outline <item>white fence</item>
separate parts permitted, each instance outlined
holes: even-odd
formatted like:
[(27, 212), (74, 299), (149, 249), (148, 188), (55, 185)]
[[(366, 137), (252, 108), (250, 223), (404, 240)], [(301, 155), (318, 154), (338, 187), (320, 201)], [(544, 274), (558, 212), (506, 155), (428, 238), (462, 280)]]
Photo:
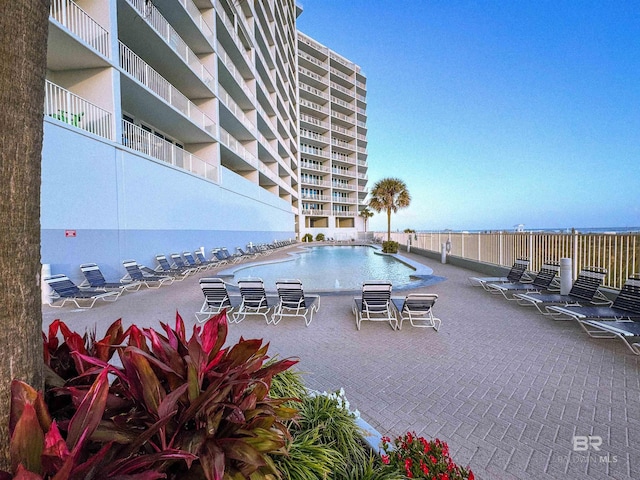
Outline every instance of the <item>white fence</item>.
[(74, 127), (80, 128), (105, 138), (112, 140), (112, 117), (111, 113), (103, 109), (59, 86), (47, 80), (45, 83), (45, 97), (44, 114), (68, 124)]
[(52, 0), (50, 7), (50, 17), (54, 19), (64, 27), (90, 45), (97, 51), (107, 58), (110, 58), (110, 54), (109, 35), (107, 30), (101, 26), (82, 9), (75, 3), (69, 0)]
[(123, 135), (122, 142), (123, 145), (172, 165), (186, 170), (194, 174), (208, 179), (214, 182), (219, 182), (219, 170), (217, 165), (210, 163), (143, 129), (123, 119), (122, 124)]
[[(613, 233), (607, 234), (583, 233), (507, 232), (475, 233), (451, 232), (401, 233), (392, 233), (392, 239), (405, 246), (411, 241), (411, 247), (433, 252), (440, 253), (443, 244), (450, 246), (449, 255), (489, 264), (510, 267), (517, 258), (525, 257), (530, 259), (530, 269), (537, 272), (545, 261), (554, 261), (559, 262), (560, 258), (571, 258), (574, 270), (573, 274), (575, 279), (580, 269), (589, 266), (605, 268), (608, 274), (605, 280), (605, 286), (620, 289), (629, 276), (640, 271), (640, 233)], [(386, 233), (376, 232), (378, 238), (386, 239)]]

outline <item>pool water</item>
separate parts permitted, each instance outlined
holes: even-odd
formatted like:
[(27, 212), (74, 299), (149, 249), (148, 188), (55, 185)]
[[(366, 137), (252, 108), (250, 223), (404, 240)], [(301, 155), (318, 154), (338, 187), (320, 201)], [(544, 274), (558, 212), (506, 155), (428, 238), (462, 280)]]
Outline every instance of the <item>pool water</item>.
[(378, 254), (375, 248), (364, 246), (320, 246), (305, 248), (302, 252), (296, 254), (289, 260), (242, 267), (234, 271), (231, 283), (236, 284), (239, 278), (256, 277), (263, 279), (267, 290), (274, 290), (276, 279), (300, 279), (305, 290), (317, 291), (330, 290), (360, 290), (363, 282), (373, 280), (390, 280), (395, 288), (405, 286), (416, 282), (409, 276), (416, 271), (411, 267), (391, 256)]

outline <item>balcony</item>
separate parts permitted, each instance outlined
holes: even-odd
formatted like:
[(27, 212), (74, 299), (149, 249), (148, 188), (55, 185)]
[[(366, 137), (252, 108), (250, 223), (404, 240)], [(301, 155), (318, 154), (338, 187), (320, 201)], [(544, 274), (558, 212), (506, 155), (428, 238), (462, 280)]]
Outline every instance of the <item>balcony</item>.
[(186, 170), (196, 175), (207, 179), (213, 182), (219, 182), (219, 169), (217, 165), (202, 159), (167, 141), (156, 136), (152, 133), (145, 130), (125, 120), (122, 120), (122, 143), (123, 145), (136, 151), (147, 155), (179, 168)]
[(112, 114), (105, 110), (61, 87), (47, 80), (45, 83), (45, 96), (44, 115), (53, 118), (73, 127), (79, 128), (108, 139), (113, 140), (112, 127)]
[(311, 216), (329, 216), (330, 214), (330, 210), (310, 209), (303, 209), (302, 211), (302, 215)]
[(323, 202), (330, 202), (332, 197), (324, 195), (308, 194), (302, 194), (301, 199), (304, 200), (309, 200)]
[(52, 0), (50, 7), (50, 17), (62, 26), (89, 45), (95, 50), (105, 57), (110, 59), (110, 45), (109, 34), (107, 30), (101, 26), (82, 9), (77, 4), (70, 0)]
[(184, 95), (146, 63), (124, 44), (120, 43), (119, 53), (120, 67), (135, 79), (170, 105), (179, 111), (192, 121), (197, 126), (204, 130), (212, 136), (216, 134), (216, 123), (197, 107)]
[[(145, 0), (125, 0), (138, 14), (141, 19), (145, 22), (165, 41), (166, 45), (178, 55), (195, 75), (211, 90), (215, 88), (213, 75), (205, 68), (196, 54), (190, 49), (186, 43), (169, 23), (153, 5), (153, 3)], [(135, 26), (135, 22), (128, 18), (124, 12), (118, 12), (131, 22), (131, 31), (134, 32), (140, 28)], [(126, 29), (122, 31), (130, 31)]]
[(329, 172), (331, 168), (309, 162), (305, 162), (304, 160), (300, 162), (300, 168), (310, 170), (322, 172)]

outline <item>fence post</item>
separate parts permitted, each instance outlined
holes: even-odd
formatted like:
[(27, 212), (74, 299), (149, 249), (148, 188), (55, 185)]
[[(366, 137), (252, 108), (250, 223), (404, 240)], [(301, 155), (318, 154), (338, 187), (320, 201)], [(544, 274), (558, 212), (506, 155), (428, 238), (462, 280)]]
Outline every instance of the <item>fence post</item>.
[(578, 278), (578, 237), (581, 233), (575, 231), (570, 234), (573, 238), (573, 250), (572, 254), (573, 266), (573, 278)]
[(560, 295), (568, 295), (571, 289), (572, 285), (572, 258), (560, 258)]

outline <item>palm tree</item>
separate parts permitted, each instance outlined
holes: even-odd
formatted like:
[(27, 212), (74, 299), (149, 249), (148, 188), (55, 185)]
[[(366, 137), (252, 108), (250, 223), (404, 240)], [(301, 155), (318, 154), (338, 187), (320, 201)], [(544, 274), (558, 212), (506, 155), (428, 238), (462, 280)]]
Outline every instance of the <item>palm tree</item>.
[(367, 230), (367, 225), (368, 219), (372, 217), (374, 214), (367, 206), (360, 211), (359, 216), (363, 218), (364, 222), (364, 232), (368, 231)]
[(0, 181), (4, 191), (0, 199), (0, 279), (0, 301), (2, 308), (0, 315), (0, 347), (3, 353), (0, 357), (0, 416), (3, 420), (0, 424), (0, 469), (11, 470), (9, 447), (10, 384), (13, 378), (20, 379), (39, 389), (43, 389), (42, 323), (40, 286), (38, 280), (40, 269), (40, 205), (41, 155), (43, 135), (43, 112), (45, 83), (49, 1), (16, 0), (0, 2), (0, 99), (6, 114), (0, 117)]
[(396, 212), (401, 208), (405, 208), (409, 206), (411, 201), (411, 197), (407, 189), (406, 185), (402, 180), (395, 178), (386, 178), (377, 182), (374, 186), (371, 192), (371, 198), (369, 202), (369, 207), (379, 213), (385, 209), (387, 213), (387, 241), (391, 241), (391, 213)]

